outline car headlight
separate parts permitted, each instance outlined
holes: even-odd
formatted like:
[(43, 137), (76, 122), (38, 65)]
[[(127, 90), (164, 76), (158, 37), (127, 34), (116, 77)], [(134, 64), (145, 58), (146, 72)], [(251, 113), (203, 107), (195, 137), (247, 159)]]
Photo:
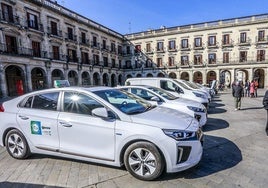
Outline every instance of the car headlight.
[(206, 98), (205, 95), (199, 93), (193, 92), (193, 94), (197, 97), (204, 98), (205, 99)]
[(196, 132), (188, 131), (177, 130), (171, 129), (163, 129), (163, 132), (168, 136), (178, 141), (187, 140), (196, 138)]
[(195, 112), (205, 112), (205, 111), (204, 107), (203, 109), (201, 108), (191, 106), (187, 106), (187, 108)]

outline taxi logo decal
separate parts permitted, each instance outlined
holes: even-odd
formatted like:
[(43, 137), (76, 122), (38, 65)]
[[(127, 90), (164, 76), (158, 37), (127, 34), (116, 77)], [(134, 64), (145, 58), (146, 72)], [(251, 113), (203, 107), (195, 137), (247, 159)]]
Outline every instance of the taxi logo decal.
[(42, 135), (41, 122), (39, 121), (31, 121), (31, 133), (37, 135)]

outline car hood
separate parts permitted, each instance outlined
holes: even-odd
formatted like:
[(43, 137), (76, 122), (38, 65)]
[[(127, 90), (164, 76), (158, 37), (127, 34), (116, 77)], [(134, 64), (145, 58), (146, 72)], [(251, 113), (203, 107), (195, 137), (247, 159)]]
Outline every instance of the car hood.
[(178, 103), (182, 105), (191, 106), (195, 107), (202, 108), (202, 109), (206, 107), (202, 106), (204, 105), (200, 103), (199, 102), (188, 99), (182, 98), (178, 98), (169, 102), (173, 102)]
[(135, 115), (131, 115), (131, 117), (133, 122), (161, 128), (166, 129), (175, 129), (184, 130), (189, 129), (194, 131), (198, 129), (198, 123), (194, 118), (187, 114), (179, 111), (168, 108), (158, 106), (151, 110), (147, 111), (147, 112)]

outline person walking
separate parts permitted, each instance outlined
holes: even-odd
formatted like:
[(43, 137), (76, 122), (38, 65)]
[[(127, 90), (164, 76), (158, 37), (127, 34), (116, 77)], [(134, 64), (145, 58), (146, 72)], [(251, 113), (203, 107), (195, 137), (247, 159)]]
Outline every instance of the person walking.
[(258, 81), (256, 79), (254, 82), (255, 89), (254, 87), (254, 97), (257, 97), (257, 93), (258, 85)]
[(255, 84), (253, 80), (252, 80), (250, 84), (250, 96), (251, 98), (254, 97), (255, 89)]
[(242, 83), (238, 81), (237, 83), (236, 81), (236, 85), (233, 86), (232, 93), (233, 96), (235, 101), (235, 110), (240, 110), (241, 108), (241, 100), (243, 93), (243, 88), (241, 84)]
[(268, 89), (265, 93), (263, 100), (263, 104), (264, 108), (267, 112), (266, 129), (265, 127), (265, 130), (268, 137)]
[(250, 95), (250, 80), (247, 80), (245, 84), (245, 97), (249, 97)]

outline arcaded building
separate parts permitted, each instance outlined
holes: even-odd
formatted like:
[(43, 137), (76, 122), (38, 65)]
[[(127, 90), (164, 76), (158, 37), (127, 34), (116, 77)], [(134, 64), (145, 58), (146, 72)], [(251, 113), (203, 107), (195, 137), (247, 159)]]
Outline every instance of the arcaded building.
[(146, 62), (137, 70), (127, 73), (126, 77), (133, 77), (162, 76), (187, 80), (207, 84), (212, 80), (218, 80), (219, 82), (228, 86), (234, 81), (238, 80), (244, 82), (247, 80), (257, 80), (259, 83), (259, 87), (264, 87), (268, 85), (268, 14), (252, 16), (194, 24), (180, 26), (167, 28), (163, 26), (159, 29), (135, 33), (130, 34), (126, 36), (135, 46), (136, 52), (140, 52), (146, 56)]
[(267, 74), (268, 70), (268, 14), (257, 15), (246, 17), (173, 27), (167, 28), (163, 26), (159, 29), (123, 35), (72, 11), (51, 0), (0, 0), (0, 97), (17, 96), (31, 91), (53, 87), (53, 80), (69, 80), (70, 84), (76, 86), (97, 86), (101, 85), (110, 86), (123, 85), (126, 78), (131, 77), (167, 77), (183, 79), (207, 84), (212, 80), (216, 80), (228, 86), (235, 80), (242, 81), (256, 79), (259, 83), (259, 87), (268, 86)]

